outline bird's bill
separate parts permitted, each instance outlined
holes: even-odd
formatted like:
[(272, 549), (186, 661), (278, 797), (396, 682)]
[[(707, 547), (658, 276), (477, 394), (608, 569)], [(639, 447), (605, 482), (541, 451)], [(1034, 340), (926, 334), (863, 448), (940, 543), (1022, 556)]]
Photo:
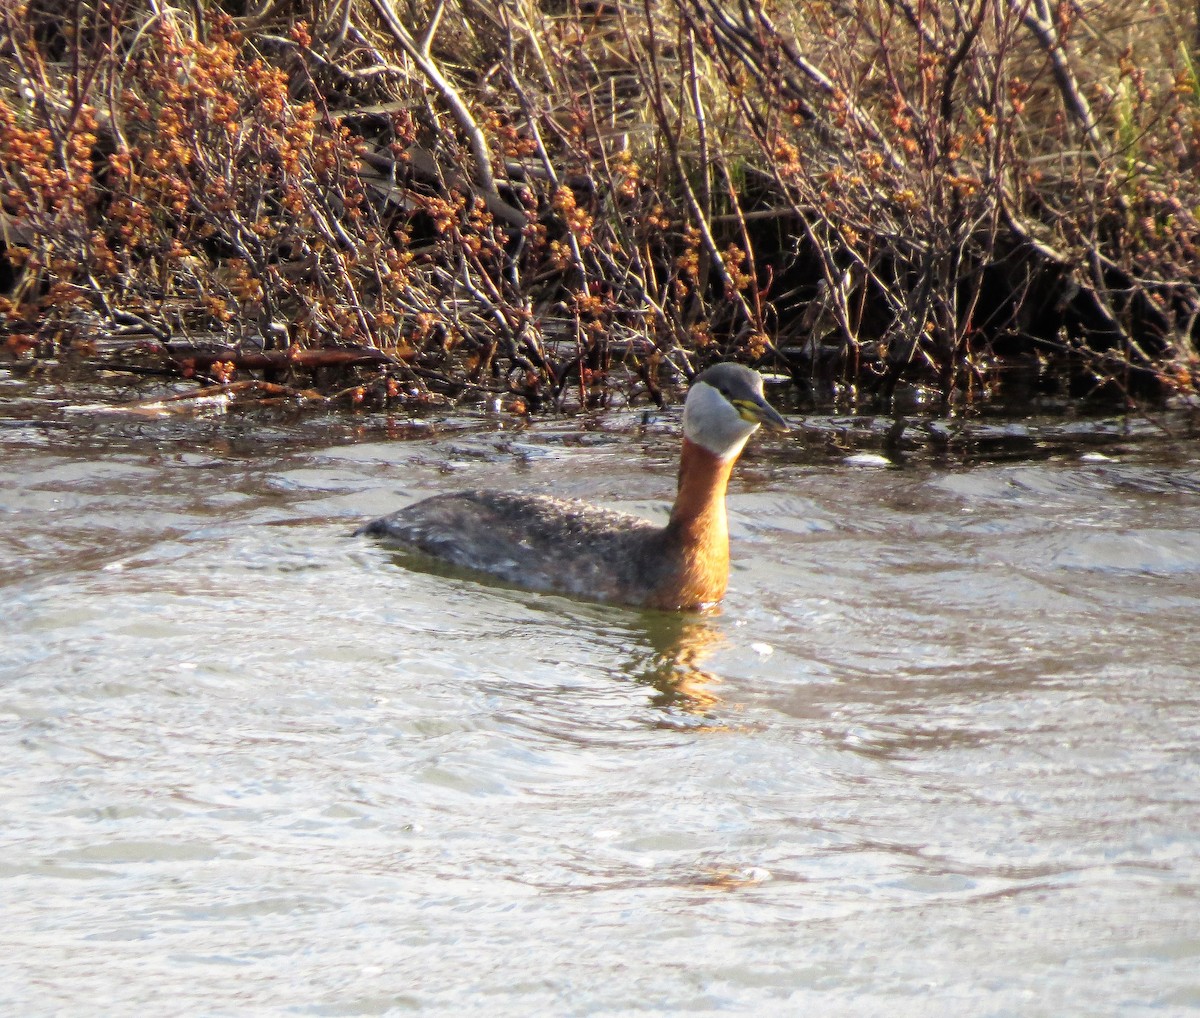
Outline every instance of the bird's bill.
[(784, 432), (789, 430), (789, 426), (783, 417), (768, 403), (761, 399), (754, 400), (744, 399), (734, 401), (738, 411), (744, 420), (765, 426), (769, 430), (775, 432)]

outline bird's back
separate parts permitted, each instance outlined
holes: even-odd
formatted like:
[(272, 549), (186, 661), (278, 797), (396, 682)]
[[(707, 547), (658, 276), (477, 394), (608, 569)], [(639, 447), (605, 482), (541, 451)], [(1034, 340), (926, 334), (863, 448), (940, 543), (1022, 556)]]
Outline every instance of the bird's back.
[(678, 555), (673, 552), (664, 529), (636, 516), (550, 496), (479, 490), (432, 497), (368, 524), (359, 531), (425, 553), (461, 568), (481, 571), (518, 586), (541, 591), (556, 591), (599, 601), (667, 608), (660, 595), (679, 567)]

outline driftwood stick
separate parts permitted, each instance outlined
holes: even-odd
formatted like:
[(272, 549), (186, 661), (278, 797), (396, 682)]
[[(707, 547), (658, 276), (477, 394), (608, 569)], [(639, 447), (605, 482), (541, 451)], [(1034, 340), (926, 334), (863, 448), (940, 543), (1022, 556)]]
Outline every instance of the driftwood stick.
[(395, 363), (395, 359), (380, 350), (363, 347), (339, 347), (319, 349), (297, 349), (285, 351), (240, 351), (231, 347), (213, 349), (172, 344), (168, 352), (173, 361), (182, 367), (189, 367), (195, 370), (206, 370), (216, 363), (232, 363), (235, 368), (246, 370), (283, 369), (294, 367), (309, 369), (328, 367), (346, 367), (358, 365), (379, 365)]
[[(296, 398), (308, 401), (319, 401), (325, 397), (314, 390), (302, 390), (279, 384), (252, 379), (207, 386), (192, 392), (172, 395), (153, 402), (158, 403), (167, 403), (184, 402), (221, 395), (236, 395), (248, 392), (260, 393), (266, 396)], [(143, 406), (148, 404), (137, 404)]]

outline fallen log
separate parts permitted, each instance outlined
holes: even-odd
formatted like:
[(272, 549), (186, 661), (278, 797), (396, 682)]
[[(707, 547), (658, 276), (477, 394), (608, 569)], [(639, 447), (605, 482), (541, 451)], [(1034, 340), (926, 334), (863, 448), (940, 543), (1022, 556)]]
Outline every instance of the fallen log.
[(185, 375), (208, 371), (215, 364), (232, 364), (235, 369), (252, 370), (284, 371), (291, 368), (310, 370), (322, 368), (394, 364), (399, 363), (394, 357), (381, 350), (371, 347), (351, 346), (310, 349), (293, 348), (281, 351), (241, 350), (235, 347), (206, 347), (172, 343), (166, 345), (167, 354)]

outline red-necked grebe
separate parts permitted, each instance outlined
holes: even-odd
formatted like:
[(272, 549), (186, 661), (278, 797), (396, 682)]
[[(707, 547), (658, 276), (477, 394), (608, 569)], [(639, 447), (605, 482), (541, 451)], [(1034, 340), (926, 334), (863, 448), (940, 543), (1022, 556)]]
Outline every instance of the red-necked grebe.
[(757, 371), (727, 362), (713, 366), (696, 377), (686, 398), (677, 497), (665, 528), (638, 517), (556, 497), (481, 490), (435, 496), (365, 525), (359, 531), (430, 555), (455, 566), (486, 572), (508, 583), (533, 590), (559, 592), (593, 600), (658, 609), (691, 609), (719, 601), (727, 587), (729, 556), (725, 493), (732, 469), (750, 435), (762, 424), (772, 431), (787, 431), (785, 420), (764, 400), (762, 380)]

